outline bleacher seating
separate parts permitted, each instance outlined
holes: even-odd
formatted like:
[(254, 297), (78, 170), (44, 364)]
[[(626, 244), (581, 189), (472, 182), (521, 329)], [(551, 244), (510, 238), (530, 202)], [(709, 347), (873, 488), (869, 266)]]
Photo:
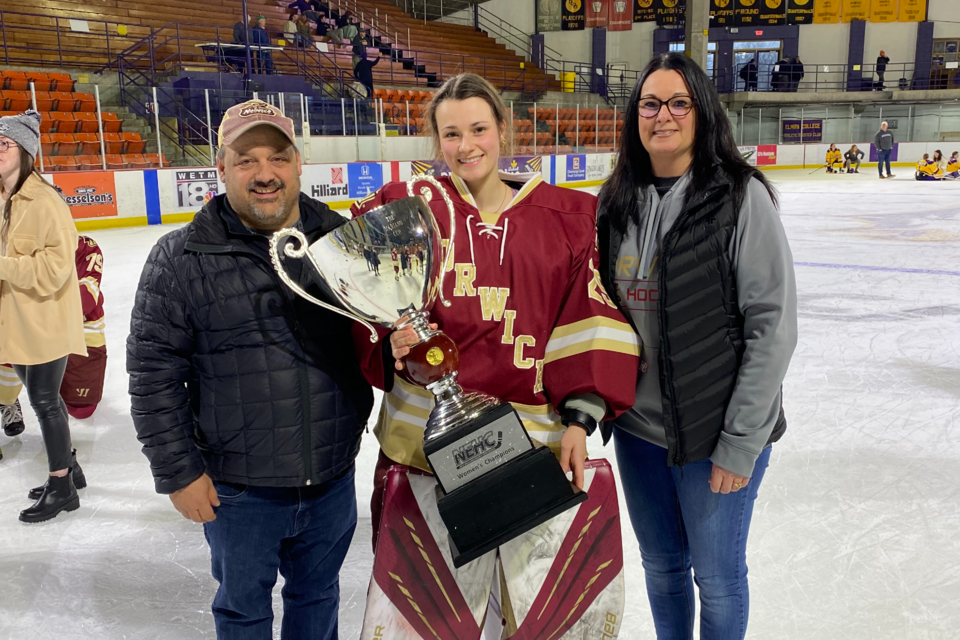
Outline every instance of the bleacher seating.
[[(232, 41), (232, 27), (239, 17), (240, 5), (234, 2), (215, 0), (215, 5), (194, 3), (190, 0), (157, 0), (147, 4), (134, 0), (113, 0), (103, 3), (80, 3), (70, 0), (44, 0), (40, 5), (27, 7), (13, 0), (0, 0), (0, 8), (12, 12), (5, 16), (5, 45), (35, 65), (86, 68), (97, 68), (111, 60), (119, 52), (149, 36), (152, 29), (161, 29), (172, 23), (180, 23), (168, 32), (182, 39), (180, 49), (176, 51), (176, 39), (163, 38), (155, 50), (155, 61), (169, 61), (176, 66), (208, 64), (206, 55), (193, 45), (201, 42)], [(485, 33), (466, 25), (418, 21), (387, 0), (342, 0), (340, 7), (363, 15), (365, 29), (373, 26), (406, 57), (423, 67), (424, 75), (409, 65), (385, 55), (373, 70), (374, 85), (427, 85), (430, 73), (439, 81), (463, 71), (473, 71), (484, 75), (496, 84), (520, 89), (523, 81), (547, 81), (547, 90), (560, 90), (560, 80), (548, 75)], [(280, 31), (287, 17), (287, 2), (279, 3), (272, 0), (247, 0), (249, 14), (265, 14), (273, 45), (283, 39)], [(331, 46), (332, 52), (321, 60), (321, 66), (339, 67), (338, 72), (352, 80), (351, 46), (343, 45)], [(18, 72), (3, 89), (26, 89), (26, 73)], [(68, 26), (68, 19), (89, 21), (89, 32), (72, 31)], [(277, 71), (289, 73), (291, 64), (285, 55), (274, 55)], [(73, 87), (61, 88), (59, 77), (46, 89), (38, 85), (37, 90), (70, 91)], [(122, 24), (126, 35), (117, 34)], [(45, 17), (25, 15), (31, 12)]]
[[(102, 170), (101, 145), (95, 99), (92, 94), (72, 91), (76, 82), (66, 73), (27, 72), (4, 70), (0, 72), (0, 116), (17, 114), (32, 107), (33, 101), (29, 83), (34, 82), (37, 109), (41, 114), (41, 152), (44, 158), (44, 169), (52, 171)], [(122, 120), (113, 112), (101, 112), (108, 169), (145, 169), (159, 166), (158, 154), (144, 154), (147, 142), (137, 132), (122, 132)]]
[[(514, 154), (527, 155), (533, 153), (535, 141), (537, 154), (569, 153), (578, 146), (590, 151), (614, 151), (616, 142), (623, 127), (623, 112), (611, 109), (581, 110), (566, 108), (557, 109), (539, 108), (536, 114), (537, 128), (534, 124), (534, 109), (525, 107), (514, 112)], [(374, 98), (383, 100), (384, 121), (400, 128), (405, 135), (408, 125), (411, 135), (425, 135), (427, 131), (423, 115), (432, 93), (428, 91), (404, 91), (392, 89), (376, 89)], [(557, 145), (558, 137), (562, 144)]]

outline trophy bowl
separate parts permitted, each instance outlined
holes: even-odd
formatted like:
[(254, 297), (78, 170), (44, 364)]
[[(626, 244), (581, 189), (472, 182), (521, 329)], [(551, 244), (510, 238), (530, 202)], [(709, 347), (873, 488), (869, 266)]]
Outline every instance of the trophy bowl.
[[(568, 481), (550, 448), (531, 440), (513, 406), (483, 393), (465, 392), (457, 381), (460, 358), (455, 342), (444, 333), (430, 327), (429, 313), (438, 299), (447, 308), (451, 303), (443, 298), (443, 278), (454, 249), (455, 209), (444, 187), (431, 176), (419, 176), (407, 183), (408, 197), (370, 210), (310, 243), (300, 230), (291, 227), (275, 233), (270, 240), (271, 261), (281, 280), (297, 294), (319, 306), (361, 323), (371, 331), (371, 343), (380, 340), (374, 324), (392, 328), (413, 327), (419, 340), (404, 359), (404, 378), (433, 392), (435, 404), (426, 423), (423, 449), (437, 482), (438, 510), (449, 532), (455, 567), (461, 566), (588, 498)], [(317, 284), (334, 305), (312, 296), (286, 274), (280, 254), (292, 259), (305, 259), (315, 270)], [(414, 197), (414, 183), (429, 182), (444, 199), (450, 216), (450, 240), (443, 252), (439, 228), (428, 203), (434, 193), (426, 186)]]

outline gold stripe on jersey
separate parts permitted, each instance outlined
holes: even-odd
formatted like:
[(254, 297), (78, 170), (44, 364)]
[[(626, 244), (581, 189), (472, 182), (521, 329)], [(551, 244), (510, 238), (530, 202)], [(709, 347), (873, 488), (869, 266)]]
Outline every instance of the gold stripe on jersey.
[[(541, 174), (537, 173), (527, 180), (504, 210), (505, 212), (525, 199), (543, 180)], [(455, 174), (451, 174), (450, 178), (462, 199), (477, 208), (476, 203), (465, 182)], [(516, 181), (530, 174), (523, 174), (519, 175), (501, 171), (497, 174), (502, 181)]]
[[(374, 432), (384, 452), (391, 460), (430, 472), (423, 450), (423, 436), (427, 420), (434, 405), (433, 395), (425, 389), (411, 384), (395, 375), (393, 390), (385, 396)], [(552, 405), (528, 405), (520, 403), (511, 403), (531, 438), (546, 445), (559, 457), (560, 451), (560, 440), (565, 429)]]
[(100, 292), (100, 286), (96, 279), (92, 276), (87, 276), (79, 280), (80, 285), (85, 287), (89, 292), (95, 301), (99, 300)]
[(637, 335), (629, 324), (625, 322), (601, 316), (595, 316), (578, 322), (558, 327), (554, 329), (546, 346), (544, 360), (548, 363), (590, 351), (597, 350), (611, 351), (636, 356), (640, 355), (640, 347)]
[(102, 347), (106, 345), (105, 338), (105, 323), (103, 319), (83, 323), (84, 329), (85, 343), (87, 347)]

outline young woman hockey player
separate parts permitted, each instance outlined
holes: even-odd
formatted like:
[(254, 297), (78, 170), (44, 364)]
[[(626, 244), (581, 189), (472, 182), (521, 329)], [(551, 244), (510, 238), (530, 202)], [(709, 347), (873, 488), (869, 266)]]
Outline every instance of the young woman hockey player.
[(840, 168), (841, 170), (843, 159), (843, 153), (837, 148), (835, 144), (831, 144), (826, 154), (826, 165), (828, 173), (841, 173)]
[[(545, 184), (539, 174), (509, 174), (498, 172), (501, 153), (509, 146), (509, 113), (495, 88), (479, 76), (465, 73), (448, 80), (436, 93), (425, 114), (438, 153), (452, 173), (439, 179), (456, 209), (456, 240), (445, 266), (444, 294), (452, 306), (435, 305), (430, 318), (458, 345), (461, 356), (458, 382), (467, 390), (481, 391), (513, 404), (531, 437), (551, 447), (577, 484), (589, 492), (589, 500), (461, 568), (454, 570), (445, 529), (438, 515), (434, 482), (422, 450), (424, 427), (434, 401), (431, 393), (394, 375), (375, 432), (382, 447), (372, 503), (376, 555), (361, 638), (415, 639), (441, 637), (462, 640), (521, 638), (583, 639), (618, 634), (623, 610), (622, 552), (616, 494), (609, 465), (603, 460), (585, 463), (586, 439), (601, 420), (617, 415), (634, 402), (638, 349), (635, 335), (599, 282), (595, 229), (597, 201), (593, 196)], [(355, 215), (407, 196), (405, 183), (392, 183), (352, 208)], [(399, 367), (417, 338), (411, 329), (393, 332), (390, 345)], [(444, 239), (451, 236), (449, 212), (437, 193), (430, 204)]]

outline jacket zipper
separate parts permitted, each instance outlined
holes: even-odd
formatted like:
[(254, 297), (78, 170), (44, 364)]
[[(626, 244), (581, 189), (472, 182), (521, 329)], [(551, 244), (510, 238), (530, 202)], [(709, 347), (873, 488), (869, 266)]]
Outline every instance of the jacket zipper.
[[(312, 482), (313, 473), (312, 464), (312, 421), (309, 392), (309, 374), (305, 363), (301, 361), (298, 365), (301, 389), (301, 411), (303, 418), (302, 433), (302, 462), (304, 469), (305, 484), (309, 486)], [(283, 292), (285, 286), (280, 280), (273, 269), (273, 265), (256, 252), (247, 248), (234, 245), (192, 245), (188, 242), (185, 246), (185, 250), (195, 251), (199, 253), (223, 255), (230, 254), (242, 254), (252, 256), (266, 265)], [(300, 335), (300, 327), (294, 300), (290, 301), (294, 319), (294, 325), (292, 329), (296, 340), (305, 354)]]

